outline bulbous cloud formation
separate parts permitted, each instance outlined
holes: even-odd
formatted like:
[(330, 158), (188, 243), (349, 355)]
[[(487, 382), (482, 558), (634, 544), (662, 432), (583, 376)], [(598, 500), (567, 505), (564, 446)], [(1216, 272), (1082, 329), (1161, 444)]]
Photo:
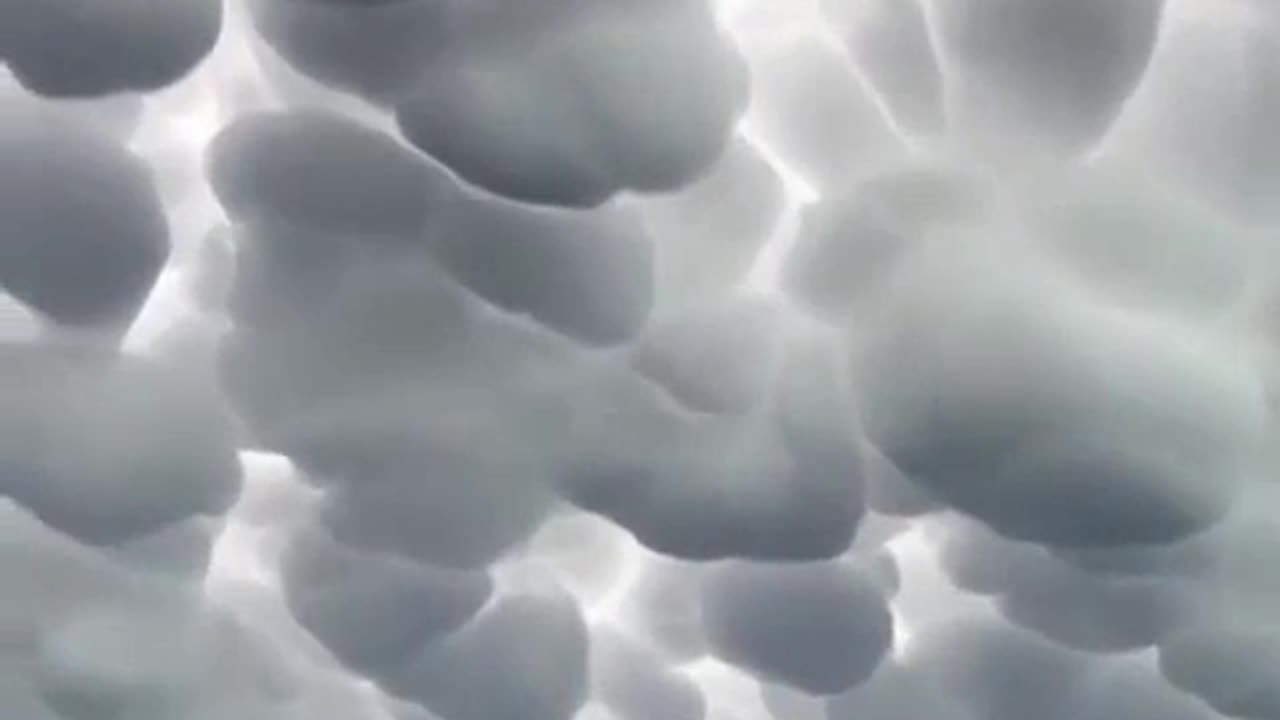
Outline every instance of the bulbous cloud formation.
[(82, 357), (73, 350), (9, 344), (0, 348), (5, 390), (0, 412), (3, 434), (4, 473), (0, 490), (32, 510), (43, 522), (87, 543), (112, 544), (135, 539), (197, 514), (223, 514), (238, 495), (240, 477), (231, 422), (219, 398), (208, 388), (172, 368), (129, 356)]
[(1194, 329), (1165, 318), (1074, 298), (1071, 290), (1054, 287), (1059, 280), (1028, 265), (1017, 277), (1001, 278), (991, 258), (976, 261), (941, 252), (941, 260), (926, 261), (922, 276), (905, 276), (882, 325), (869, 334), (860, 372), (869, 434), (892, 461), (935, 494), (1013, 538), (1067, 546), (1129, 545), (1173, 542), (1208, 528), (1223, 517), (1264, 440), (1265, 413), (1261, 386), (1253, 371)]
[(575, 445), (560, 482), (566, 498), (580, 507), (604, 515), (631, 531), (641, 543), (655, 550), (681, 558), (702, 560), (733, 557), (794, 561), (826, 559), (842, 553), (851, 543), (865, 510), (860, 449), (847, 427), (855, 420), (841, 395), (828, 392), (843, 383), (839, 362), (833, 362), (827, 346), (812, 340), (796, 342), (783, 362), (771, 396), (747, 414), (723, 416), (691, 413), (644, 379), (628, 373), (611, 373), (585, 393), (585, 404), (575, 413)]
[(1128, 164), (1144, 166), (1177, 179), (1238, 215), (1270, 226), (1275, 220), (1273, 197), (1277, 150), (1269, 129), (1275, 122), (1278, 63), (1275, 8), (1264, 2), (1250, 2), (1206, 14), (1194, 5), (1171, 4), (1160, 43), (1146, 78), (1130, 100), (1131, 109), (1118, 120), (1113, 139), (1104, 149), (1105, 155)]
[(1156, 576), (1112, 576), (1090, 573), (1038, 547), (1005, 541), (976, 523), (957, 521), (947, 531), (939, 560), (954, 583), (965, 590), (993, 597), (997, 608), (1007, 620), (1062, 645), (1086, 652), (1122, 652), (1152, 647), (1192, 620), (1197, 607), (1189, 588), (1175, 578)]
[(572, 206), (595, 206), (621, 190), (662, 191), (683, 186), (703, 174), (722, 152), (733, 120), (745, 105), (746, 79), (741, 62), (717, 29), (706, 3), (675, 0), (641, 3), (617, 0), (587, 4), (557, 0), (530, 5), (432, 0), (368, 3), (302, 2), (295, 0), (256, 0), (251, 5), (255, 23), (267, 43), (300, 72), (393, 108), (404, 137), (475, 186), (518, 200)]
[(460, 720), (515, 720), (529, 716), (559, 720), (568, 720), (584, 704), (588, 690), (589, 647), (587, 630), (576, 606), (567, 598), (516, 595), (504, 599), (457, 632), (414, 657), (390, 680), (390, 687), (445, 717)]
[(173, 83), (191, 71), (211, 51), (220, 33), (224, 3), (205, 0), (107, 0), (87, 4), (78, 0), (6, 0), (0, 4), (0, 60), (28, 88), (39, 94), (55, 97), (90, 97), (125, 91), (155, 91)]
[(1280, 14), (1263, 0), (213, 0), (0, 0), (0, 388), (0, 717), (68, 720), (1280, 720), (1280, 487), (1275, 483), (1280, 282), (1275, 260), (1273, 83)]
[(873, 584), (850, 568), (819, 564), (784, 566), (730, 564), (713, 571), (703, 588), (703, 610), (711, 651), (727, 662), (747, 668), (763, 678), (817, 695), (834, 695), (862, 683), (875, 669), (892, 644), (892, 621), (883, 596)]
[(222, 204), (233, 217), (263, 221), (274, 220), (323, 232), (389, 235), (418, 233), (426, 226), (430, 204), (432, 175), (424, 165), (389, 138), (326, 113), (309, 111), (290, 113), (262, 113), (241, 118), (221, 131), (206, 151), (209, 181)]
[(755, 406), (767, 392), (781, 366), (782, 340), (779, 329), (782, 322), (777, 309), (751, 298), (735, 297), (655, 321), (634, 347), (631, 363), (636, 370), (664, 387), (684, 405), (697, 411), (728, 414), (746, 412)]
[(1042, 184), (1032, 183), (1022, 213), (1037, 239), (1057, 262), (1112, 303), (1209, 318), (1228, 310), (1248, 281), (1249, 267), (1256, 255), (1247, 232), (1237, 223), (1216, 213), (1201, 200), (1154, 177), (1121, 172), (1105, 173), (1086, 171), (1065, 173)]
[(492, 593), (492, 583), (484, 573), (452, 570), (413, 563), (394, 555), (363, 553), (337, 543), (320, 529), (313, 528), (293, 536), (282, 564), (286, 600), (293, 615), (345, 664), (373, 676), (407, 660), (414, 652), (460, 627), (480, 610)]
[(151, 290), (170, 252), (169, 226), (149, 168), (113, 138), (89, 125), (79, 113), (65, 112), (6, 94), (5, 110), (0, 116), (0, 212), (6, 220), (0, 235), (0, 287), (52, 323), (124, 331), (132, 321)]
[(938, 0), (930, 4), (941, 55), (947, 64), (950, 130), (981, 151), (1025, 153), (1039, 144), (1049, 151), (1070, 153), (1088, 149), (1109, 127), (1142, 78), (1153, 53), (1166, 0), (1046, 0), (1010, 3), (1002, 0)]
[(309, 671), (256, 627), (204, 596), (198, 584), (151, 571), (85, 545), (47, 525), (14, 504), (0, 501), (0, 568), (7, 576), (31, 579), (10, 587), (0, 619), (0, 634), (5, 640), (0, 666), (5, 668), (0, 694), (6, 712), (24, 712), (20, 717), (72, 720), (111, 718), (156, 719), (177, 716), (213, 720), (232, 718), (301, 720), (323, 709), (333, 717), (372, 720), (376, 715), (360, 713), (354, 694)]
[(588, 345), (615, 346), (635, 336), (645, 324), (653, 304), (653, 246), (638, 216), (624, 208), (604, 207), (581, 212), (494, 202), (479, 202), (460, 196), (439, 211), (437, 225), (432, 228), (440, 264), (459, 282), (484, 299), (505, 310), (529, 316), (549, 328)]
[(815, 316), (835, 325), (855, 324), (882, 295), (894, 273), (936, 234), (982, 225), (993, 216), (994, 190), (980, 172), (942, 165), (914, 163), (893, 164), (859, 178), (824, 195), (820, 201), (803, 209), (797, 236), (780, 270), (780, 281), (787, 295)]

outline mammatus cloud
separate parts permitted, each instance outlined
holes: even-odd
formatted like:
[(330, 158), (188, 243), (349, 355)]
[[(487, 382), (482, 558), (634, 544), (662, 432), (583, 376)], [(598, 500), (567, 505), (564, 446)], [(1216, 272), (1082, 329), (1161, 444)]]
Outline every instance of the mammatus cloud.
[(0, 0), (0, 578), (0, 717), (27, 720), (1078, 720), (1280, 720), (1280, 492), (1274, 483), (1280, 278), (1273, 267), (1277, 10), (1258, 0), (545, 0)]
[(0, 7), (0, 57), (21, 83), (36, 94), (59, 98), (99, 96), (124, 91), (154, 91), (172, 84), (191, 71), (211, 53), (220, 32), (223, 13), (222, 3), (199, 0), (118, 0), (87, 4), (74, 0), (6, 0)]
[(5, 291), (54, 323), (76, 326), (102, 326), (119, 332), (128, 327), (151, 290), (170, 252), (170, 231), (153, 179), (144, 162), (73, 111), (61, 112), (56, 108), (5, 93), (6, 109), (0, 121), (0, 156), (6, 171), (0, 183), (0, 211), (5, 215), (7, 228), (0, 282)]

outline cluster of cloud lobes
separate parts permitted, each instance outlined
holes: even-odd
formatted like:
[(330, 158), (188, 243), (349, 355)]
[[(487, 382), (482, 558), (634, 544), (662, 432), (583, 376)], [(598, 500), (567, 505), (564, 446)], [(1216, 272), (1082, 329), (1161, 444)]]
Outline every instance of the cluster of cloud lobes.
[(1280, 221), (1280, 10), (1258, 0), (0, 0), (0, 578), (0, 717), (54, 720), (1280, 720), (1279, 252), (1272, 243)]

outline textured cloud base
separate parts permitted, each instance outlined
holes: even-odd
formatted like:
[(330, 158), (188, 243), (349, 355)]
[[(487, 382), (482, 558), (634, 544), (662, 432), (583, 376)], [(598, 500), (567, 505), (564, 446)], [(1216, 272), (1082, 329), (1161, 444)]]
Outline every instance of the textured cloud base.
[(1276, 267), (1280, 14), (1261, 0), (0, 0), (0, 718), (46, 720), (1280, 720), (1280, 425), (1280, 274)]

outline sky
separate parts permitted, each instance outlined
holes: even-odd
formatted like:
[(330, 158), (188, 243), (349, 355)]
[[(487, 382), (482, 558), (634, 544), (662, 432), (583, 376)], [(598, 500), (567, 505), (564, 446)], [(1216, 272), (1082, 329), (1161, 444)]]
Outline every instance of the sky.
[(1272, 138), (1280, 94), (1280, 15), (1266, 0), (113, 0), (0, 0), (0, 578), (0, 715), (28, 720), (992, 720), (1280, 720), (1280, 488), (1276, 484), (1277, 276), (1273, 260), (1280, 149)]

